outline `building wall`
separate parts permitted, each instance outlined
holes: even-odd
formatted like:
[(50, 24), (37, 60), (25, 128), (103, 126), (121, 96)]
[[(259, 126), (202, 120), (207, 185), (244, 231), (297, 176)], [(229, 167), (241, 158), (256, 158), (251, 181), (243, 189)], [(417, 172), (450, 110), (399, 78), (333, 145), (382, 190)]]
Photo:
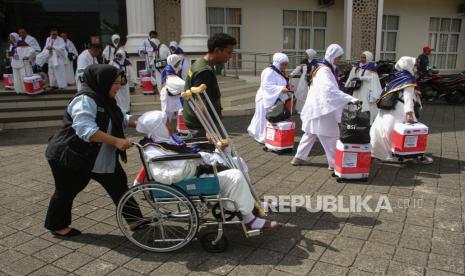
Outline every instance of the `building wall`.
[(384, 0), (384, 14), (391, 14), (399, 16), (399, 27), (397, 55), (399, 57), (406, 55), (416, 57), (421, 53), (421, 49), (428, 44), (429, 23), (430, 17), (457, 17), (462, 18), (462, 26), (461, 30), (457, 63), (457, 70), (465, 70), (465, 17), (457, 12), (459, 4), (463, 4), (463, 0), (449, 0), (445, 1), (429, 0)]
[(328, 7), (320, 7), (317, 0), (237, 0), (233, 1), (223, 0), (207, 0), (207, 7), (219, 7), (242, 8), (242, 37), (241, 50), (246, 51), (265, 53), (270, 53), (283, 50), (283, 9), (296, 9), (316, 11), (327, 11), (327, 18), (326, 46), (332, 43), (343, 44), (343, 33), (344, 5), (343, 1), (336, 1), (335, 5)]

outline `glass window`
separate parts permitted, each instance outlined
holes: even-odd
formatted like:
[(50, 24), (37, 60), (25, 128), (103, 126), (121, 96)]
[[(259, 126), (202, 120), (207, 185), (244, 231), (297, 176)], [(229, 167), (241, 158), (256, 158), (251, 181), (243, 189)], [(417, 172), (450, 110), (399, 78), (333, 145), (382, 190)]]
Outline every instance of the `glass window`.
[(225, 22), (224, 8), (208, 8), (208, 24), (224, 24)]
[(461, 26), (462, 22), (460, 18), (441, 18), (433, 17), (430, 18), (429, 39), (430, 46), (435, 49), (431, 56), (430, 63), (440, 69), (455, 69), (457, 64), (457, 54), (460, 37)]
[(235, 25), (241, 25), (241, 9), (239, 8), (228, 8), (230, 9), (226, 9), (227, 13), (226, 23), (228, 24)]
[(399, 26), (399, 16), (393, 15), (383, 15), (382, 35), (381, 38), (381, 54), (380, 56), (382, 60), (396, 60), (397, 52), (397, 41)]
[(326, 12), (320, 12), (300, 10), (283, 10), (283, 50), (290, 55), (290, 61), (291, 67), (297, 62), (299, 62), (304, 55), (305, 50), (311, 48), (315, 49), (319, 53), (324, 53), (326, 44), (325, 37), (327, 22), (327, 17)]

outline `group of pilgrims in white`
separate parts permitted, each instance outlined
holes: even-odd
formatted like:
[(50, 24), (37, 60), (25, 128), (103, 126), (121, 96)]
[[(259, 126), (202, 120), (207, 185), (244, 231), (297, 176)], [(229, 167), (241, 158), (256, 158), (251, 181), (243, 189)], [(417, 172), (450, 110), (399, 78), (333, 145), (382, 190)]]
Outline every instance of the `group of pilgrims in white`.
[[(273, 57), (273, 63), (263, 70), (261, 74), (261, 83), (255, 99), (255, 113), (248, 127), (248, 134), (261, 144), (265, 144), (267, 131), (267, 113), (279, 100), (286, 101), (289, 97), (290, 92), (294, 90), (295, 104), (295, 109), (300, 115), (303, 134), (291, 164), (297, 166), (311, 165), (309, 154), (317, 138), (320, 142), (326, 155), (329, 170), (334, 171), (337, 142), (340, 138), (340, 126), (343, 110), (353, 105), (370, 112), (370, 127), (369, 131), (372, 157), (377, 160), (387, 162), (394, 162), (399, 161), (392, 154), (391, 136), (396, 123), (414, 124), (418, 121), (416, 111), (421, 105), (420, 92), (416, 90), (416, 58), (405, 56), (400, 58), (395, 65), (395, 71), (383, 90), (372, 52), (364, 51), (360, 57), (360, 61), (354, 64), (345, 83), (341, 83), (337, 68), (343, 61), (344, 52), (341, 46), (332, 43), (326, 50), (324, 58), (316, 59), (317, 52), (311, 48), (306, 51), (306, 58), (287, 76), (285, 71), (289, 63), (289, 57), (283, 53), (276, 53)], [(397, 94), (396, 101), (392, 103), (392, 108), (386, 109), (378, 107), (379, 102), (392, 94)], [(421, 155), (407, 160), (424, 164), (428, 164), (433, 161), (431, 157)], [(300, 75), (298, 86), (290, 85), (290, 78)], [(351, 95), (347, 92), (354, 81), (358, 82), (357, 88), (352, 91)]]
[[(99, 43), (91, 43), (88, 48), (79, 54), (74, 44), (63, 31), (59, 34), (57, 29), (52, 29), (42, 49), (35, 38), (27, 34), (24, 29), (20, 29), (18, 33), (14, 32), (9, 35), (9, 48), (6, 54), (12, 69), (14, 84), (14, 90), (19, 94), (25, 93), (24, 79), (34, 75), (34, 71), (39, 70), (46, 64), (48, 68), (48, 85), (51, 90), (58, 89), (64, 89), (70, 86), (76, 86), (77, 91), (82, 90), (84, 81), (83, 75), (87, 67), (99, 63), (99, 57), (102, 63), (111, 65), (125, 72), (125, 81), (115, 98), (120, 109), (125, 113), (130, 113), (130, 86), (137, 82), (137, 76), (119, 35), (114, 33), (111, 38), (111, 42), (106, 45), (103, 50)], [(184, 58), (184, 53), (176, 41), (171, 41), (168, 46), (160, 42), (155, 31), (151, 31), (148, 38), (143, 40), (138, 49), (138, 53), (146, 62), (146, 70), (152, 74), (151, 80), (153, 84), (160, 92), (163, 111), (167, 112), (170, 119), (179, 109), (181, 104), (179, 98), (168, 101), (167, 93), (179, 95), (184, 87), (184, 80), (189, 69), (188, 63)], [(155, 68), (154, 60), (165, 60), (168, 62), (161, 68)]]

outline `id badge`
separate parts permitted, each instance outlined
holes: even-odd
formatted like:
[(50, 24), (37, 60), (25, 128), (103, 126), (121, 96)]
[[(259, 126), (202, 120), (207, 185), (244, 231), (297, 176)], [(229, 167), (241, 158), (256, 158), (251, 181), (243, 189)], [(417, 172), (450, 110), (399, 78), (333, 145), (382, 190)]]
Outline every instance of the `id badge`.
[(16, 60), (19, 60), (19, 56), (20, 55), (16, 54), (12, 57)]

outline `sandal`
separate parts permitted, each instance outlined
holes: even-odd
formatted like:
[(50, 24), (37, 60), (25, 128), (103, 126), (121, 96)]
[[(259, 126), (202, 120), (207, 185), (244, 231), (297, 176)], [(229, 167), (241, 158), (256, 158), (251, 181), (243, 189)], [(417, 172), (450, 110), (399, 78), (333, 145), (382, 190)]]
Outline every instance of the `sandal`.
[(253, 220), (246, 224), (245, 224), (247, 231), (258, 230), (263, 231), (267, 231), (280, 228), (284, 225), (283, 224), (275, 221), (265, 220), (265, 222), (263, 226), (261, 228), (257, 229), (252, 228), (253, 223), (254, 223), (257, 218), (256, 216)]
[(61, 234), (56, 231), (53, 231), (51, 232), (54, 236), (64, 238), (68, 238), (80, 235), (82, 234), (81, 231), (78, 230), (74, 228), (70, 228), (70, 232), (69, 230), (66, 234)]

